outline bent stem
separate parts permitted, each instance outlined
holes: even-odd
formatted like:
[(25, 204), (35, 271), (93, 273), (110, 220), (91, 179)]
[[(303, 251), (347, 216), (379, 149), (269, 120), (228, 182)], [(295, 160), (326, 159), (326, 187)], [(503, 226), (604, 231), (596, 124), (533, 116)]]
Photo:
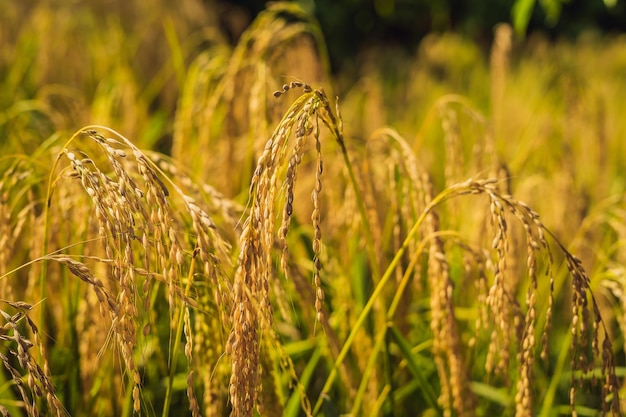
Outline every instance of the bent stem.
[[(358, 414), (369, 379), (369, 376), (373, 370), (378, 355), (383, 346), (388, 330), (392, 331), (393, 335), (397, 338), (398, 332), (393, 323), (394, 316), (417, 263), (426, 246), (431, 239), (444, 236), (456, 235), (456, 233), (450, 232), (437, 232), (428, 236), (420, 242), (413, 255), (402, 277), (392, 301), (386, 314), (387, 325), (383, 331), (379, 332), (365, 370), (350, 414), (354, 416)], [(437, 402), (437, 397), (430, 387), (422, 377), (419, 382), (426, 400), (432, 408), (438, 412), (437, 415), (441, 415), (441, 409)]]
[(375, 302), (382, 292), (384, 287), (393, 275), (396, 267), (402, 258), (409, 245), (410, 241), (413, 239), (424, 222), (427, 216), (435, 207), (456, 195), (466, 194), (471, 193), (477, 183), (471, 180), (463, 183), (451, 186), (436, 196), (424, 210), (411, 229), (381, 278), (368, 301), (356, 321), (342, 348), (324, 385), (313, 410), (313, 415), (317, 415), (322, 407), (323, 400), (328, 397), (328, 394), (337, 376), (338, 369), (345, 359), (355, 339), (357, 333), (363, 325), (367, 317)]

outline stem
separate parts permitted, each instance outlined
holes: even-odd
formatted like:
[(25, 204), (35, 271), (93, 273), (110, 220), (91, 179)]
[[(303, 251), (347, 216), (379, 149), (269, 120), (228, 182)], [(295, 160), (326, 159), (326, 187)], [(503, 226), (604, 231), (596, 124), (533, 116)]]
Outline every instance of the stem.
[[(380, 262), (375, 248), (373, 236), (367, 215), (365, 204), (361, 194), (361, 192), (349, 157), (342, 136), (337, 139), (340, 145), (345, 164), (348, 170), (349, 178), (355, 193), (358, 207), (365, 233), (366, 245), (366, 249), (372, 272), (377, 279), (381, 274), (380, 267)], [(341, 135), (338, 131), (336, 134)]]
[[(430, 239), (447, 235), (456, 235), (455, 233), (447, 232), (436, 232), (421, 241), (410, 261), (399, 284), (393, 299), (386, 314), (387, 325), (384, 330), (378, 333), (373, 350), (370, 354), (370, 359), (363, 374), (362, 381), (358, 391), (350, 415), (357, 415), (367, 386), (368, 378), (374, 367), (379, 352), (382, 348), (388, 329), (395, 330), (392, 322), (403, 294), (410, 280), (413, 271), (421, 255)], [(436, 396), (431, 390), (423, 393), (430, 406), (434, 409), (440, 411)]]
[(339, 367), (345, 359), (351, 346), (355, 339), (357, 333), (363, 325), (376, 300), (380, 295), (385, 285), (393, 275), (394, 270), (402, 258), (409, 245), (409, 243), (417, 233), (429, 213), (438, 205), (457, 194), (469, 192), (468, 183), (465, 183), (452, 186), (445, 190), (434, 198), (421, 214), (407, 235), (402, 245), (396, 253), (363, 309), (346, 340), (335, 362), (327, 380), (318, 398), (313, 411), (313, 415), (317, 415), (321, 408), (324, 398), (327, 398), (331, 387), (335, 380)]
[(542, 407), (539, 416), (542, 417), (547, 417), (553, 412), (555, 396), (563, 374), (565, 365), (570, 351), (571, 339), (571, 332), (567, 332), (565, 339), (561, 344), (561, 349), (549, 384), (542, 398)]
[(354, 190), (360, 215), (365, 233), (366, 249), (371, 268), (374, 275), (374, 282), (376, 282), (378, 277), (381, 275), (380, 264), (375, 248), (373, 236), (369, 222), (365, 205), (347, 150), (342, 130), (342, 122), (337, 100), (336, 108), (337, 116), (333, 114), (327, 97), (323, 91), (317, 91), (315, 92), (323, 105), (329, 120), (323, 117), (322, 120), (327, 126), (334, 136), (341, 149), (344, 162), (347, 168), (351, 184)]
[[(170, 357), (171, 358), (170, 369), (163, 410), (162, 417), (168, 417), (172, 398), (172, 390), (176, 367), (176, 359), (180, 346), (181, 338), (183, 330), (185, 312), (187, 311), (183, 300), (183, 305), (181, 305), (176, 332), (174, 343)], [(185, 296), (186, 298), (189, 294), (195, 268), (195, 257), (192, 258), (185, 291)]]
[[(40, 287), (40, 300), (46, 300), (46, 280), (48, 268), (48, 260), (45, 259), (48, 254), (50, 227), (49, 217), (53, 188), (53, 176), (55, 172), (62, 154), (72, 141), (82, 134), (82, 129), (74, 133), (74, 134), (63, 146), (54, 163), (50, 172), (47, 189), (43, 215), (44, 221), (43, 229), (42, 258), (41, 256), (42, 263), (39, 281)], [(40, 312), (40, 327), (45, 330), (46, 311), (45, 307), (43, 305)]]

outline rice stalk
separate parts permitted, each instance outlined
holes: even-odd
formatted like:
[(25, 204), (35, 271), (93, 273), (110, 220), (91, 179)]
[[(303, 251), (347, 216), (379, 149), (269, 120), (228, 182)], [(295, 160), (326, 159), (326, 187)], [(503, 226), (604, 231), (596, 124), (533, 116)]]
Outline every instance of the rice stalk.
[[(263, 172), (253, 171), (261, 149), (287, 102), (266, 100), (276, 87), (278, 97), (305, 86), (293, 76), (317, 80), (324, 57), (316, 22), (294, 5), (273, 5), (242, 38), (234, 53), (211, 28), (198, 35), (212, 44), (189, 70), (174, 127), (174, 159), (143, 150), (105, 128), (86, 128), (59, 149), (60, 130), (84, 120), (90, 109), (150, 146), (169, 124), (173, 102), (168, 80), (174, 73), (181, 86), (191, 42), (173, 19), (165, 28), (170, 42), (153, 55), (174, 54), (171, 65), (156, 65), (154, 78), (134, 68), (156, 60), (132, 59), (135, 51), (144, 57), (146, 40), (126, 35), (125, 25), (105, 24), (82, 6), (74, 21), (67, 6), (44, 4), (27, 23), (0, 54), (11, 84), (1, 89), (0, 129), (9, 140), (6, 170), (0, 180), (0, 292), (9, 300), (41, 301), (41, 313), (28, 310), (36, 330), (23, 319), (17, 324), (20, 336), (42, 346), (33, 359), (59, 382), (54, 394), (68, 409), (91, 414), (131, 414), (139, 402), (140, 414), (172, 414), (173, 404), (188, 404), (192, 415), (223, 415), (231, 411), (230, 382), (247, 376), (234, 373), (233, 351), (241, 348), (228, 335), (247, 324), (257, 326), (258, 356), (242, 360), (256, 363), (256, 412), (271, 415), (292, 412), (297, 401), (305, 414), (312, 415), (307, 396), (315, 395), (318, 416), (346, 406), (352, 414), (410, 412), (445, 414), (550, 414), (553, 410), (584, 414), (595, 407), (614, 414), (615, 368), (622, 359), (608, 340), (620, 342), (620, 332), (610, 319), (623, 313), (612, 297), (623, 300), (622, 203), (590, 220), (587, 212), (604, 193), (621, 193), (619, 125), (608, 123), (619, 112), (619, 82), (599, 80), (586, 69), (563, 69), (595, 60), (574, 49), (550, 47), (533, 55), (542, 65), (534, 75), (516, 63), (509, 68), (510, 45), (494, 43), (492, 93), (475, 51), (459, 38), (430, 36), (420, 49), (418, 63), (399, 66), (404, 91), (399, 96), (384, 76), (372, 76), (380, 54), (374, 51), (358, 88), (371, 91), (370, 97), (345, 107), (351, 129), (345, 138), (338, 109), (333, 112), (323, 91), (308, 88), (297, 112), (276, 124), (292, 127), (277, 157), (258, 160)], [(400, 131), (412, 129), (424, 114), (421, 103), (431, 103), (451, 88), (479, 103), (493, 103), (493, 128), (464, 97), (448, 95), (436, 102), (416, 141), (409, 143), (389, 128), (376, 131), (361, 149), (368, 128), (393, 117)], [(89, 27), (88, 58), (66, 45), (50, 54), (43, 39), (54, 31), (67, 35)], [(3, 340), (3, 354), (21, 377), (30, 412), (46, 413), (50, 407), (44, 399), (34, 404), (27, 373), (8, 352), (19, 350), (14, 339)], [(242, 289), (244, 324), (236, 323), (235, 274), (244, 268), (252, 288)], [(5, 394), (18, 402), (0, 406), (0, 414), (13, 413), (24, 401), (10, 369)], [(129, 9), (157, 16), (167, 8), (157, 0)], [(108, 63), (105, 45), (125, 54), (120, 65)], [(65, 352), (77, 353), (80, 364), (66, 371), (62, 357)], [(40, 83), (69, 79), (80, 87), (41, 87)], [(574, 250), (567, 252), (543, 226), (554, 223), (560, 240)], [(57, 155), (46, 194), (42, 174)], [(607, 44), (608, 56), (619, 58), (621, 43)], [(457, 183), (475, 173), (496, 179)], [(332, 136), (344, 161), (332, 160)], [(564, 396), (559, 385), (565, 378), (573, 388)], [(601, 136), (599, 152), (585, 137)], [(117, 361), (104, 356), (108, 346), (119, 354)], [(245, 208), (230, 200), (231, 195), (250, 204)], [(605, 104), (596, 121), (596, 99)], [(12, 150), (25, 152), (14, 165)], [(308, 384), (297, 376), (304, 369), (310, 377)], [(566, 57), (555, 64), (552, 58), (562, 50)], [(11, 316), (19, 303), (2, 310)], [(510, 195), (531, 199), (528, 206)], [(47, 144), (30, 152), (47, 135)], [(193, 184), (200, 175), (210, 184)], [(593, 167), (596, 156), (606, 167)], [(52, 57), (64, 55), (63, 67)], [(601, 127), (584, 122), (591, 116)], [(324, 337), (312, 340), (320, 327)], [(557, 189), (552, 199), (540, 197)], [(130, 50), (119, 49), (127, 38)], [(48, 15), (60, 11), (57, 22)], [(543, 362), (557, 356), (557, 364)]]
[[(445, 411), (443, 415), (451, 415), (451, 411), (460, 416), (474, 416), (476, 399), (469, 385), (469, 373), (462, 354), (463, 350), (459, 329), (456, 321), (455, 306), (453, 299), (453, 284), (450, 274), (450, 268), (446, 260), (446, 255), (442, 239), (436, 236), (431, 239), (429, 247), (428, 266), (428, 277), (430, 293), (431, 321), (430, 325), (433, 335), (433, 352), (441, 381), (442, 391), (439, 400), (440, 404)], [(427, 219), (427, 234), (434, 235), (440, 231), (439, 219), (436, 213), (430, 212)], [(431, 190), (427, 190), (427, 203), (431, 202), (434, 197)]]
[[(499, 137), (503, 134), (503, 115), (504, 101), (506, 97), (507, 78), (509, 70), (509, 64), (513, 40), (513, 31), (511, 26), (505, 22), (496, 26), (494, 30), (494, 40), (491, 50), (490, 61), (491, 83), (491, 109), (494, 134)], [(486, 154), (492, 154), (495, 150), (495, 143), (487, 143)]]
[[(258, 137), (269, 138), (273, 121), (278, 119), (282, 113), (277, 103), (268, 103), (267, 98), (272, 90), (284, 84), (283, 75), (296, 73), (300, 76), (312, 81), (318, 81), (329, 72), (324, 41), (317, 22), (299, 6), (293, 3), (277, 2), (269, 5), (245, 31), (232, 51), (220, 41), (215, 41), (210, 51), (199, 55), (186, 82), (181, 104), (182, 111), (175, 124), (173, 157), (180, 160), (191, 146), (203, 155), (216, 153), (223, 156), (194, 164), (194, 171), (200, 173), (202, 178), (213, 179), (211, 183), (227, 195), (233, 195), (244, 189), (253, 174), (254, 161), (262, 151), (258, 149)], [(229, 166), (240, 166), (244, 168), (241, 174), (220, 178), (213, 177), (225, 160)], [(246, 94), (239, 94), (243, 86)]]
[[(6, 349), (8, 356), (0, 352), (0, 358), (5, 368), (9, 373), (23, 401), (28, 416), (39, 416), (41, 407), (40, 401), (44, 400), (48, 407), (47, 412), (51, 415), (59, 417), (68, 415), (56, 394), (51, 378), (50, 372), (43, 345), (41, 341), (38, 328), (27, 314), (34, 307), (28, 303), (5, 300), (1, 302), (18, 311), (10, 315), (4, 308), (0, 310), (4, 323), (0, 330), (0, 341), (9, 342), (16, 347)], [(26, 326), (33, 336), (34, 341), (30, 340), (22, 334), (19, 325), (22, 321), (26, 322)], [(42, 359), (39, 361), (34, 358), (29, 350), (36, 346)], [(9, 357), (16, 359), (20, 369), (27, 374), (24, 375), (15, 367)]]
[(227, 351), (232, 357), (232, 372), (229, 387), (232, 406), (232, 416), (250, 416), (258, 402), (261, 370), (260, 361), (261, 334), (272, 325), (272, 312), (269, 295), (270, 282), (274, 274), (271, 255), (275, 240), (274, 208), (279, 188), (278, 182), (279, 168), (283, 165), (287, 155), (289, 138), (294, 132), (295, 140), (287, 166), (285, 181), (285, 204), (282, 210), (282, 218), (278, 233), (278, 245), (281, 250), (281, 266), (286, 275), (288, 260), (288, 250), (286, 239), (293, 211), (294, 191), (298, 167), (302, 159), (308, 137), (313, 135), (316, 141), (317, 169), (317, 181), (312, 196), (314, 207), (312, 218), (315, 230), (313, 249), (315, 256), (316, 313), (318, 322), (324, 321), (322, 310), (324, 296), (320, 276), (322, 266), (319, 257), (321, 233), (319, 226), (319, 207), (316, 202), (319, 198), (322, 171), (321, 148), (319, 137), (319, 113), (323, 111), (328, 102), (322, 91), (313, 91), (310, 86), (294, 82), (275, 94), (279, 97), (290, 88), (303, 87), (303, 94), (296, 99), (267, 142), (263, 153), (259, 158), (250, 186), (250, 207), (240, 239), (240, 253), (234, 281), (233, 307), (231, 317), (233, 328), (229, 337)]
[[(65, 256), (51, 258), (67, 266), (73, 274), (96, 289), (102, 313), (108, 313), (116, 343), (132, 385), (133, 410), (137, 414), (141, 408), (141, 378), (134, 356), (141, 331), (146, 337), (150, 332), (149, 324), (139, 331), (140, 316), (150, 311), (151, 290), (155, 283), (163, 283), (166, 288), (166, 300), (170, 307), (171, 326), (177, 325), (170, 354), (177, 358), (181, 338), (185, 335), (184, 353), (189, 364), (188, 375), (188, 397), (194, 415), (199, 415), (199, 404), (193, 391), (195, 370), (190, 316), (188, 306), (197, 304), (191, 298), (190, 290), (194, 284), (193, 266), (195, 257), (202, 266), (202, 279), (215, 290), (216, 296), (222, 298), (225, 291), (229, 291), (229, 285), (222, 279), (220, 263), (229, 262), (229, 246), (215, 231), (216, 227), (210, 216), (178, 186), (166, 177), (181, 203), (185, 214), (191, 219), (190, 228), (196, 237), (190, 241), (194, 258), (187, 262), (182, 242), (179, 238), (179, 215), (171, 216), (174, 212), (169, 202), (173, 197), (160, 176), (162, 172), (155, 163), (125, 138), (107, 129), (117, 137), (106, 137), (89, 127), (78, 133), (65, 144), (61, 153), (69, 162), (75, 176), (93, 203), (99, 238), (103, 245), (105, 256), (97, 258), (98, 263), (107, 265), (108, 278), (105, 284), (94, 278), (90, 268)], [(82, 138), (87, 139), (101, 151), (112, 170), (111, 174), (105, 172), (98, 163), (85, 152), (68, 150), (71, 143)], [(164, 413), (168, 413), (171, 394), (165, 396)], [(103, 296), (100, 291), (107, 286), (115, 296)], [(170, 364), (170, 385), (175, 371), (175, 364)], [(191, 268), (186, 279), (180, 275), (187, 267)], [(134, 156), (134, 169), (128, 157), (129, 152)]]
[[(335, 367), (340, 365), (354, 342), (356, 334), (389, 280), (413, 236), (419, 231), (438, 205), (452, 198), (470, 194), (485, 194), (489, 199), (495, 232), (493, 247), (496, 257), (493, 267), (493, 280), (484, 299), (489, 312), (488, 316), (482, 315), (488, 322), (477, 321), (478, 329), (492, 327), (486, 364), (487, 372), (508, 373), (511, 363), (512, 342), (516, 340), (517, 350), (517, 383), (515, 401), (518, 415), (524, 415), (533, 409), (532, 382), (537, 343), (536, 326), (538, 312), (536, 305), (538, 282), (536, 259), (538, 251), (544, 254), (549, 266), (544, 276), (549, 280), (548, 308), (543, 313), (546, 317), (541, 340), (545, 352), (551, 326), (554, 280), (551, 271), (553, 256), (546, 236), (551, 236), (555, 246), (565, 259), (573, 288), (571, 330), (573, 339), (569, 349), (572, 354), (570, 396), (572, 411), (575, 412), (577, 387), (592, 370), (589, 364), (601, 360), (603, 384), (601, 392), (604, 414), (613, 413), (619, 416), (618, 382), (615, 372), (613, 351), (604, 322), (600, 316), (597, 303), (591, 292), (588, 276), (580, 263), (542, 224), (537, 214), (525, 204), (498, 192), (493, 180), (470, 180), (445, 189), (429, 203), (405, 238), (403, 245), (395, 255), (360, 315), (335, 362)], [(435, 279), (431, 282), (434, 294), (443, 297), (443, 303), (432, 305), (433, 335), (440, 340), (433, 353), (447, 352), (449, 363), (440, 362), (439, 373), (443, 382), (443, 407), (446, 412), (472, 413), (475, 407), (467, 386), (467, 369), (460, 359), (460, 347), (453, 310), (446, 311), (448, 319), (440, 320), (441, 308), (453, 309), (450, 297), (451, 289), (445, 280)], [(526, 232), (527, 265), (530, 281), (523, 313), (522, 309), (504, 286), (506, 275), (507, 222), (505, 212), (510, 213), (522, 224)], [(334, 381), (336, 368), (332, 369), (312, 414), (319, 412), (323, 397)], [(431, 247), (430, 259), (440, 265), (445, 256), (436, 245)], [(442, 271), (433, 265), (429, 271), (430, 278), (438, 277)], [(441, 322), (448, 327), (443, 331)]]

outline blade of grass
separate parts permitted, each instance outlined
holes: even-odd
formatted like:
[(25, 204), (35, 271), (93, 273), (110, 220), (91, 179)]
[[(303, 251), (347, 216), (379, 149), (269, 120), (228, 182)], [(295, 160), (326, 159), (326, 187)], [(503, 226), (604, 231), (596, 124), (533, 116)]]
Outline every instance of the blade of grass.
[(422, 373), (420, 369), (419, 365), (415, 359), (415, 355), (412, 351), (409, 343), (402, 335), (395, 325), (391, 324), (389, 329), (393, 338), (397, 344), (407, 363), (408, 368), (417, 381), (425, 400), (432, 409), (436, 411), (436, 415), (443, 416), (443, 411), (440, 407), (437, 401), (438, 397), (434, 391), (432, 385)]
[(301, 390), (305, 392), (310, 384), (318, 363), (321, 357), (321, 348), (317, 347), (307, 362), (307, 364), (301, 375), (299, 380), (301, 387), (301, 389), (296, 389), (291, 396), (288, 401), (283, 413), (283, 417), (296, 417), (299, 415), (301, 402), (300, 393)]
[(381, 409), (386, 401), (388, 400), (391, 389), (390, 385), (386, 384), (383, 388), (376, 402), (372, 408), (371, 413), (371, 415), (376, 416), (382, 415), (381, 410)]
[[(554, 401), (558, 387), (560, 383), (568, 357), (570, 353), (571, 339), (571, 332), (567, 332), (561, 344), (561, 348), (554, 370), (551, 375), (550, 383), (542, 399), (542, 405), (539, 417), (547, 417), (551, 415), (554, 407)], [(571, 408), (569, 410), (571, 413)]]
[(322, 406), (323, 400), (328, 397), (328, 393), (337, 376), (338, 368), (345, 359), (355, 339), (357, 333), (362, 327), (375, 302), (381, 294), (384, 287), (394, 274), (395, 269), (409, 246), (409, 242), (413, 239), (421, 227), (427, 216), (435, 207), (447, 200), (457, 195), (471, 193), (473, 183), (471, 180), (464, 183), (454, 185), (446, 189), (436, 196), (424, 210), (407, 235), (402, 245), (396, 253), (374, 290), (363, 310), (357, 319), (338, 356), (313, 410), (313, 416), (318, 414)]
[(471, 383), (472, 391), (481, 397), (489, 400), (494, 403), (501, 405), (504, 407), (509, 407), (512, 403), (511, 399), (506, 390), (494, 387), (490, 385), (483, 383), (474, 381)]
[[(183, 304), (180, 308), (176, 332), (174, 342), (171, 353), (169, 366), (170, 370), (168, 378), (163, 410), (162, 417), (168, 417), (169, 415), (171, 405), (174, 379), (176, 370), (176, 358), (180, 349), (181, 342), (184, 324), (184, 320), (186, 308)], [(195, 258), (192, 257), (191, 263), (187, 279), (187, 283), (184, 294), (188, 298), (193, 278), (195, 267)]]
[(364, 230), (366, 246), (365, 247), (371, 265), (373, 277), (373, 281), (377, 282), (380, 275), (381, 269), (380, 263), (375, 248), (373, 236), (369, 222), (366, 208), (354, 170), (353, 166), (347, 151), (342, 129), (342, 121), (337, 98), (336, 111), (337, 115), (335, 116), (330, 108), (329, 102), (324, 94), (316, 92), (325, 106), (326, 113), (329, 119), (322, 117), (323, 121), (335, 137), (336, 142), (339, 144), (344, 162), (347, 169), (351, 185), (355, 193), (358, 208)]
[[(394, 317), (405, 290), (409, 282), (415, 267), (428, 242), (434, 238), (449, 235), (456, 236), (456, 233), (443, 231), (434, 233), (421, 241), (412, 257), (410, 262), (405, 271), (386, 315), (387, 326), (384, 331), (379, 332), (376, 342), (371, 353), (371, 358), (366, 367), (363, 378), (355, 399), (351, 414), (356, 416), (359, 410), (368, 377), (373, 369), (375, 362), (373, 358), (377, 357), (378, 353), (382, 348), (388, 330), (398, 330), (393, 323)], [(430, 390), (430, 385), (427, 384), (425, 380), (418, 378), (423, 390)], [(439, 409), (435, 395), (434, 400), (435, 407), (441, 415), (442, 411)], [(406, 351), (412, 355), (410, 347)], [(405, 359), (410, 360), (405, 354)]]

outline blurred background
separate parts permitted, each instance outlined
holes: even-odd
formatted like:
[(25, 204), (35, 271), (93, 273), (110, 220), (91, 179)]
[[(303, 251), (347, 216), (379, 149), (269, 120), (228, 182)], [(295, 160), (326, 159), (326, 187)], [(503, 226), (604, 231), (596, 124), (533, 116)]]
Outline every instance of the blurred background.
[[(533, 33), (540, 33), (552, 39), (563, 38), (573, 39), (590, 30), (605, 33), (622, 33), (626, 27), (626, 2), (618, 0), (440, 0), (302, 0), (301, 4), (315, 13), (326, 36), (334, 41), (328, 43), (334, 69), (345, 68), (360, 51), (372, 45), (391, 45), (400, 47), (412, 52), (428, 33), (454, 32), (474, 40), (486, 49), (490, 47), (495, 25), (504, 22), (515, 23), (518, 36), (522, 37)], [(264, 8), (263, 2), (250, 0), (237, 2), (220, 2), (225, 9), (240, 7), (244, 15), (253, 16)]]

